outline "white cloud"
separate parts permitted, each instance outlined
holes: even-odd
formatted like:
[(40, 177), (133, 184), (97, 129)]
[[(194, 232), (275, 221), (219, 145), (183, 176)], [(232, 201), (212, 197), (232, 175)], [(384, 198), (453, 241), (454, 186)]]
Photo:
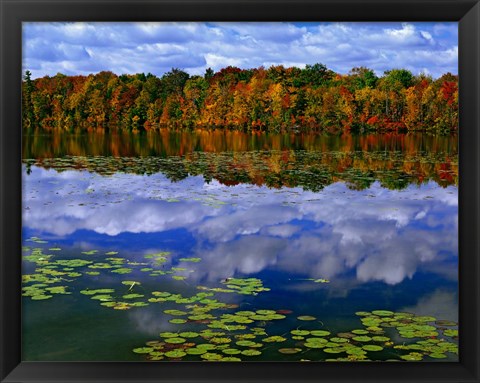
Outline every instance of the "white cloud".
[(191, 278), (195, 280), (219, 280), (237, 273), (252, 274), (271, 268), (316, 278), (328, 278), (339, 280), (348, 273), (355, 275), (358, 283), (378, 281), (393, 285), (413, 277), (421, 268), (442, 275), (452, 276), (452, 263), (445, 265), (445, 258), (454, 259), (458, 253), (458, 201), (456, 187), (440, 188), (433, 183), (400, 191), (385, 190), (377, 182), (363, 192), (348, 189), (344, 183), (332, 184), (318, 193), (285, 188), (279, 190), (242, 184), (229, 187), (214, 181), (207, 185), (201, 176), (191, 177), (173, 184), (161, 173), (147, 177), (125, 174), (104, 177), (86, 172), (65, 171), (61, 173), (32, 166), (32, 173), (24, 178), (24, 227), (59, 236), (67, 236), (78, 230), (87, 230), (111, 236), (127, 233), (158, 233), (180, 228), (185, 230), (197, 241), (192, 253), (202, 259)]
[(118, 74), (127, 73), (150, 72), (160, 76), (173, 67), (181, 68), (192, 74), (203, 74), (208, 67), (218, 70), (228, 65), (238, 66), (242, 68), (277, 65), (293, 65), (301, 67), (319, 62), (340, 73), (346, 73), (355, 66), (368, 66), (381, 75), (385, 70), (396, 68), (407, 68), (417, 74), (428, 70), (434, 77), (449, 71), (457, 74), (458, 48), (457, 23), (227, 23), (190, 23), (186, 22), (170, 23), (24, 23), (23, 69), (30, 69), (35, 77), (63, 72), (67, 74), (86, 74), (108, 69)]

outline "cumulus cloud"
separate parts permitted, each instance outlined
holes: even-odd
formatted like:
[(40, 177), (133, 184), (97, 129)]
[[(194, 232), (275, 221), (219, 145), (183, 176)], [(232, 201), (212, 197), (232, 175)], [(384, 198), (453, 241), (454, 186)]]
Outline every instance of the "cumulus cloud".
[(62, 73), (70, 75), (95, 73), (102, 70), (109, 70), (118, 74), (129, 73), (149, 72), (160, 76), (174, 67), (182, 69), (192, 74), (203, 74), (208, 67), (218, 70), (228, 65), (244, 68), (277, 65), (302, 67), (319, 62), (340, 73), (346, 73), (356, 66), (368, 66), (381, 75), (386, 69), (405, 68), (416, 74), (427, 72), (436, 77), (447, 72), (457, 73), (458, 53), (458, 32), (457, 23), (262, 23), (255, 22), (235, 23), (230, 22), (214, 23), (195, 22), (91, 23), (28, 22), (23, 24), (23, 69), (31, 71), (34, 77)]
[(357, 283), (376, 281), (394, 285), (414, 276), (419, 270), (433, 272), (454, 280), (458, 253), (458, 199), (455, 187), (439, 188), (433, 183), (418, 187), (413, 185), (402, 191), (384, 190), (377, 181), (367, 190), (360, 192), (348, 189), (344, 183), (332, 184), (318, 193), (286, 188), (275, 190), (243, 184), (229, 187), (214, 181), (208, 185), (200, 175), (173, 184), (161, 173), (145, 177), (128, 174), (116, 174), (109, 178), (87, 172), (66, 171), (61, 173), (32, 166), (32, 172), (24, 179), (24, 227), (57, 236), (68, 236), (78, 230), (88, 230), (98, 234), (114, 236), (124, 233), (159, 233), (182, 228), (196, 241), (190, 255), (203, 258), (190, 278), (199, 282), (206, 280), (214, 281), (238, 274), (251, 275), (270, 269), (301, 275), (307, 278), (328, 278), (338, 281), (348, 275), (354, 275)]
[(432, 316), (446, 320), (458, 321), (458, 293), (445, 290), (440, 288), (428, 295), (420, 298), (416, 305), (405, 307), (398, 311), (411, 312), (419, 315)]

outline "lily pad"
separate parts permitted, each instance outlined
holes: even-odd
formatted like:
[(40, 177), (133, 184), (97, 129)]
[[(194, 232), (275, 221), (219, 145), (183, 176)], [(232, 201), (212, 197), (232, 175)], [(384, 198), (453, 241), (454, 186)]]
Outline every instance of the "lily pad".
[(429, 357), (437, 359), (447, 358), (447, 355), (442, 353), (436, 352), (438, 353), (432, 353), (428, 355)]
[(201, 355), (207, 353), (207, 350), (203, 348), (190, 348), (184, 351), (190, 355)]
[(235, 357), (224, 357), (218, 361), (225, 362), (236, 362), (243, 361), (239, 358)]
[(362, 346), (362, 349), (366, 351), (382, 351), (383, 349), (383, 347), (376, 345), (366, 345)]
[(208, 352), (206, 353), (205, 353), (200, 356), (202, 359), (209, 360), (219, 360), (223, 358), (222, 355), (214, 353)]
[(178, 318), (175, 318), (170, 320), (167, 322), (174, 324), (183, 324), (187, 322), (187, 320)]
[(136, 348), (132, 350), (134, 353), (141, 354), (148, 354), (154, 351), (154, 348), (150, 347), (139, 347), (141, 348)]
[(165, 352), (165, 356), (169, 357), (170, 358), (181, 358), (188, 354), (180, 349), (176, 349), (171, 351)]
[(311, 321), (316, 320), (316, 317), (312, 316), (305, 315), (297, 317), (298, 320), (305, 321)]
[(31, 297), (32, 300), (45, 300), (50, 299), (54, 296), (52, 295), (45, 295), (41, 294), (43, 295), (36, 295)]
[(185, 343), (186, 341), (186, 339), (178, 337), (169, 337), (165, 339), (165, 341), (166, 343), (177, 344)]
[(448, 330), (444, 330), (443, 333), (446, 336), (453, 337), (457, 337), (458, 335), (458, 330), (454, 329), (446, 329)]
[(228, 355), (233, 355), (240, 354), (241, 352), (241, 350), (230, 348), (226, 348), (228, 349), (223, 349), (222, 352)]
[(323, 352), (328, 353), (340, 353), (345, 352), (345, 349), (343, 348), (331, 347), (333, 348), (325, 348), (324, 347)]
[(187, 338), (194, 338), (199, 336), (200, 335), (199, 333), (188, 331), (190, 332), (182, 332), (178, 335), (180, 335), (180, 337)]
[(268, 343), (275, 342), (282, 342), (286, 340), (287, 339), (281, 336), (269, 336), (271, 337), (264, 338), (263, 341)]
[(392, 316), (394, 315), (394, 312), (386, 310), (376, 310), (372, 311), (372, 314), (383, 317)]
[(400, 356), (401, 359), (409, 361), (419, 361), (423, 359), (423, 358), (422, 354), (418, 353), (411, 353), (409, 354)]
[(188, 314), (189, 313), (180, 310), (170, 309), (166, 310), (164, 310), (164, 313), (167, 314), (175, 316), (183, 316)]
[(311, 333), (310, 334), (314, 336), (323, 337), (327, 336), (331, 334), (329, 331), (323, 330), (313, 330), (309, 332)]
[(306, 330), (293, 330), (292, 329), (291, 334), (301, 336), (309, 335), (310, 333), (310, 331)]

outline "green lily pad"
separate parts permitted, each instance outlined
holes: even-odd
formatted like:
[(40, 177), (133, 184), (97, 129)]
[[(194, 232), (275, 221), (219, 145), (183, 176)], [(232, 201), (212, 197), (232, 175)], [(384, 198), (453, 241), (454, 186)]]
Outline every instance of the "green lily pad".
[(202, 359), (209, 360), (219, 360), (223, 358), (222, 355), (214, 353), (208, 352), (206, 353), (205, 353), (200, 356)]
[(180, 310), (170, 309), (168, 310), (164, 310), (164, 313), (167, 314), (175, 316), (183, 316), (188, 314), (189, 313)]
[(319, 343), (306, 342), (304, 345), (305, 347), (310, 348), (314, 348), (318, 349), (325, 348), (327, 344)]
[(183, 324), (187, 322), (187, 320), (178, 318), (175, 318), (170, 320), (167, 322), (174, 324)]
[(269, 315), (276, 314), (276, 311), (272, 310), (257, 310), (256, 313), (260, 315)]
[(177, 344), (181, 344), (186, 342), (186, 339), (178, 337), (169, 337), (165, 338), (165, 340), (166, 343)]
[(180, 337), (187, 338), (194, 338), (199, 336), (200, 335), (199, 333), (188, 331), (190, 332), (182, 332), (178, 335), (180, 335)]
[(150, 347), (139, 347), (141, 348), (136, 348), (132, 350), (134, 353), (141, 354), (148, 354), (154, 351), (154, 348)]
[(235, 315), (248, 317), (254, 315), (256, 315), (256, 313), (252, 311), (239, 311), (235, 313)]
[(52, 295), (45, 295), (41, 294), (43, 295), (36, 295), (31, 297), (32, 300), (45, 300), (50, 299), (54, 296)]
[(290, 331), (291, 333), (291, 334), (300, 336), (309, 335), (310, 333), (310, 331), (306, 330), (294, 330)]
[(123, 299), (132, 299), (141, 298), (145, 296), (141, 294), (140, 294), (127, 294), (122, 296)]
[(422, 354), (418, 353), (411, 353), (409, 354), (400, 356), (401, 359), (409, 361), (419, 361), (423, 359), (423, 358)]
[(435, 322), (436, 320), (436, 318), (431, 316), (416, 316), (411, 319), (415, 322)]
[(269, 336), (271, 337), (264, 338), (263, 341), (266, 342), (270, 343), (273, 342), (282, 342), (286, 340), (287, 339), (281, 336)]
[(91, 297), (92, 300), (108, 301), (112, 301), (113, 299), (114, 298), (110, 295), (102, 294), (104, 295), (96, 295)]
[(329, 331), (323, 330), (313, 330), (309, 332), (311, 333), (310, 334), (314, 336), (323, 337), (327, 336), (331, 334)]
[(238, 346), (251, 347), (251, 346), (256, 344), (256, 342), (247, 340), (239, 340), (241, 341), (237, 341), (236, 343)]
[(222, 352), (228, 355), (233, 355), (242, 353), (241, 352), (241, 350), (230, 348), (226, 348), (228, 349), (223, 349)]
[(88, 255), (92, 255), (97, 253), (99, 251), (97, 250), (92, 250), (88, 251), (83, 251), (82, 254)]
[(184, 351), (190, 355), (201, 355), (207, 353), (207, 350), (203, 348), (190, 348)]
[(217, 348), (218, 346), (213, 344), (205, 343), (203, 344), (199, 344), (195, 347), (200, 348), (206, 350), (213, 350)]
[(115, 269), (111, 271), (112, 273), (123, 274), (128, 274), (132, 272), (132, 269), (128, 268), (117, 268), (119, 269)]
[(188, 354), (182, 350), (178, 349), (174, 350), (166, 352), (165, 353), (164, 355), (170, 358), (181, 358)]
[(372, 339), (373, 341), (380, 342), (386, 342), (390, 341), (390, 338), (383, 336), (373, 336)]
[(444, 330), (443, 333), (446, 336), (453, 337), (457, 337), (458, 335), (458, 330), (454, 329), (446, 329), (448, 330)]
[(447, 356), (448, 355), (441, 353), (437, 352), (435, 353), (430, 353), (428, 356), (432, 358), (439, 359), (446, 358)]
[(331, 348), (325, 348), (324, 347), (323, 352), (328, 353), (340, 353), (345, 352), (345, 349), (343, 348), (333, 347)]
[(178, 337), (179, 334), (178, 333), (170, 332), (163, 332), (159, 334), (161, 338), (162, 337), (165, 338), (169, 338)]
[(218, 361), (225, 362), (236, 362), (243, 361), (239, 358), (235, 357), (224, 357)]
[(261, 355), (261, 351), (253, 349), (242, 350), (241, 354), (247, 356), (256, 356)]
[(371, 312), (373, 313), (372, 314), (383, 317), (389, 316), (393, 316), (394, 314), (394, 312), (386, 310), (375, 310)]
[(124, 281), (120, 282), (124, 285), (129, 286), (131, 288), (138, 285), (139, 287), (141, 284), (142, 283), (135, 281), (125, 280), (127, 281)]
[(316, 320), (316, 317), (312, 316), (305, 315), (297, 317), (298, 320), (305, 321), (311, 321)]
[(382, 351), (383, 349), (383, 347), (376, 345), (366, 345), (362, 346), (362, 349), (366, 351)]

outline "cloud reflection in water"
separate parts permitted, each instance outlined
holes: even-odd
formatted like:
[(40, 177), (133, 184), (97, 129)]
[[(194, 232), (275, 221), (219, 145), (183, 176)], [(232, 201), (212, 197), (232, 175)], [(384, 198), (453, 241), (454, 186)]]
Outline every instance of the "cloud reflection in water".
[(146, 176), (118, 174), (112, 177), (104, 177), (83, 171), (59, 172), (32, 167), (32, 173), (24, 178), (24, 227), (64, 238), (82, 229), (113, 237), (126, 233), (157, 233), (182, 228), (190, 232), (196, 242), (190, 255), (199, 256), (203, 260), (196, 267), (196, 272), (189, 276), (193, 281), (213, 281), (237, 274), (255, 274), (267, 269), (295, 273), (313, 278), (338, 278), (353, 272), (357, 283), (380, 281), (393, 286), (412, 276), (422, 268), (445, 274), (457, 256), (458, 226), (457, 212), (458, 208), (456, 187), (441, 188), (432, 183), (419, 187), (411, 186), (401, 191), (384, 190), (377, 182), (364, 191), (349, 190), (344, 183), (333, 184), (318, 193), (306, 192), (299, 188), (270, 189), (251, 185), (224, 186), (214, 180), (207, 185), (202, 177), (191, 177), (174, 184), (161, 174)]

